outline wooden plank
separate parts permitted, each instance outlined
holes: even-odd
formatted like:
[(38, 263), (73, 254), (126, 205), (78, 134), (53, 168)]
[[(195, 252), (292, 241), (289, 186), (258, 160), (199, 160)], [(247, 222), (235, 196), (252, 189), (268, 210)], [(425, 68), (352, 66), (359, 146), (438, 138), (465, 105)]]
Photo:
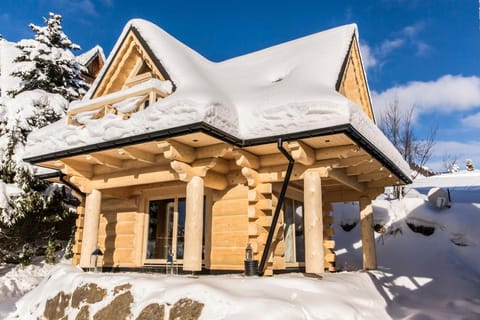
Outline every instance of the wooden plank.
[(213, 205), (213, 216), (216, 217), (221, 216), (242, 215), (245, 217), (247, 216), (248, 212), (249, 203), (248, 203), (247, 199), (232, 199), (228, 200), (220, 200), (216, 201)]

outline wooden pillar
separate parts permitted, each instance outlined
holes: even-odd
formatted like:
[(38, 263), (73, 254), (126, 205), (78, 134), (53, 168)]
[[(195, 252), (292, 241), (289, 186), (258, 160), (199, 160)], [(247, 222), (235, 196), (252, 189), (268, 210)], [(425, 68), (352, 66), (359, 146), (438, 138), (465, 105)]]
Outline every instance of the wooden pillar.
[(371, 200), (368, 196), (362, 196), (359, 201), (360, 205), (361, 232), (362, 247), (363, 253), (363, 268), (366, 270), (372, 270), (377, 268), (377, 263), (375, 243), (374, 235), (373, 222), (373, 209), (372, 205)]
[(82, 243), (80, 261), (80, 266), (83, 268), (87, 268), (91, 267), (90, 262), (91, 257), (91, 253), (95, 250), (98, 244), (98, 235), (101, 201), (102, 196), (100, 191), (94, 188), (91, 193), (86, 196), (85, 207), (85, 212), (83, 228)]
[(321, 178), (319, 173), (315, 172), (307, 172), (304, 176), (304, 227), (305, 249), (305, 267), (307, 273), (323, 273), (325, 268), (324, 263), (323, 229), (322, 204)]
[(186, 210), (185, 233), (184, 255), (183, 266), (183, 270), (188, 271), (202, 271), (202, 247), (203, 225), (204, 190), (204, 182), (202, 178), (194, 175), (187, 184), (186, 193)]

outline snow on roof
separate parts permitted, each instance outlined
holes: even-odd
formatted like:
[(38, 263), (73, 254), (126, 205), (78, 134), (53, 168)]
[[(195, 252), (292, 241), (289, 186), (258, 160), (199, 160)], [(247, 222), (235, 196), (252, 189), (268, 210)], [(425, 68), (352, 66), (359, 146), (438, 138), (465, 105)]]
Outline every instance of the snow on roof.
[(8, 91), (12, 90), (18, 87), (20, 83), (20, 79), (13, 77), (10, 75), (14, 70), (15, 64), (14, 66), (13, 60), (22, 52), (15, 47), (16, 43), (9, 42), (4, 39), (0, 39), (0, 97), (6, 97)]
[(106, 60), (102, 47), (101, 48), (98, 44), (92, 48), (84, 53), (77, 56), (76, 59), (79, 63), (85, 66), (98, 54), (102, 59), (104, 61)]
[(249, 139), (282, 135), (342, 125), (350, 125), (394, 163), (408, 177), (410, 170), (398, 152), (370, 119), (365, 114), (360, 107), (336, 91), (336, 85), (341, 73), (343, 64), (351, 44), (357, 33), (357, 27), (353, 24), (342, 26), (278, 45), (256, 52), (217, 63), (211, 62), (155, 25), (145, 20), (133, 19), (126, 25), (104, 67), (81, 103), (86, 103), (90, 100), (129, 31), (135, 30), (168, 74), (176, 89), (173, 93), (144, 110), (134, 113), (128, 121), (111, 115), (95, 120), (90, 120), (91, 124), (84, 127), (69, 126), (63, 121), (30, 134), (27, 146), (27, 156), (37, 156), (73, 148), (200, 122), (204, 122), (240, 139)]
[(440, 187), (447, 188), (460, 187), (473, 188), (475, 187), (476, 189), (480, 187), (480, 170), (468, 171), (464, 171), (448, 173), (441, 174), (428, 177), (420, 177), (414, 180), (413, 184), (409, 187), (414, 188)]

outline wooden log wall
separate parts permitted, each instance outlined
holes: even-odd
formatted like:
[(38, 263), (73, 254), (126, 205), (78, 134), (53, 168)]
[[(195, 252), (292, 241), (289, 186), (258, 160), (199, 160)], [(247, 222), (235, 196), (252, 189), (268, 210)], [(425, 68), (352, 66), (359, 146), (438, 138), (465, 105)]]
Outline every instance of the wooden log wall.
[(141, 244), (136, 245), (137, 240), (136, 231), (140, 216), (137, 212), (137, 202), (134, 197), (129, 199), (111, 199), (102, 201), (102, 208), (99, 225), (98, 242), (99, 246), (104, 253), (103, 260), (104, 266), (115, 267), (119, 266), (124, 267), (134, 267), (136, 259), (136, 250), (141, 250)]
[(335, 264), (336, 256), (334, 252), (335, 245), (335, 241), (333, 240), (334, 232), (332, 225), (334, 221), (333, 215), (333, 209), (331, 203), (323, 202), (323, 228), (324, 232), (323, 234), (324, 238), (323, 243), (324, 241), (324, 258), (325, 270), (331, 272), (335, 272)]
[[(248, 192), (248, 241), (251, 245), (254, 253), (254, 259), (260, 261), (265, 248), (266, 242), (271, 226), (273, 216), (278, 200), (273, 192), (271, 183), (261, 183), (259, 184), (250, 184)], [(272, 275), (274, 269), (285, 269), (284, 250), (285, 250), (283, 236), (283, 210), (280, 215), (270, 249), (270, 254), (266, 266), (264, 275)]]
[(80, 262), (81, 249), (82, 245), (83, 230), (85, 211), (85, 201), (84, 196), (78, 196), (81, 202), (77, 208), (77, 217), (75, 227), (74, 244), (72, 249), (73, 253), (72, 262), (73, 265), (78, 265)]
[(249, 220), (247, 215), (248, 209), (248, 188), (244, 185), (237, 185), (224, 191), (218, 191), (214, 193), (213, 200), (211, 230), (211, 241), (210, 268), (216, 270), (243, 270), (244, 267), (245, 251), (248, 241)]

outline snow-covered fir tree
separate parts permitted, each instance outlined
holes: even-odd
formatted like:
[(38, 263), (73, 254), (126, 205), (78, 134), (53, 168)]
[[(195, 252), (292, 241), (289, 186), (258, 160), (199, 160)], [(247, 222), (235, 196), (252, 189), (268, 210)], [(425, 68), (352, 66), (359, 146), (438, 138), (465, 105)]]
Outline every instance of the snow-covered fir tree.
[(49, 13), (49, 18), (44, 18), (46, 26), (41, 27), (33, 24), (28, 25), (35, 33), (35, 39), (21, 40), (17, 46), (23, 53), (14, 60), (18, 65), (17, 70), (12, 73), (13, 76), (20, 77), (22, 81), (19, 88), (8, 92), (13, 96), (25, 91), (36, 89), (41, 89), (53, 93), (57, 93), (61, 95), (69, 101), (75, 100), (81, 98), (88, 88), (80, 73), (86, 69), (76, 60), (71, 50), (77, 50), (81, 48), (72, 42), (64, 33), (61, 26), (62, 16), (58, 14)]
[(50, 13), (50, 19), (45, 19), (46, 27), (39, 27), (31, 24), (30, 28), (36, 32), (35, 40), (21, 40), (17, 47), (21, 49), (21, 53), (14, 61), (18, 66), (11, 75), (21, 79), (20, 88), (11, 92), (11, 97), (0, 97), (0, 261), (20, 262), (29, 261), (28, 255), (38, 252), (37, 247), (50, 243), (50, 250), (56, 239), (69, 240), (75, 216), (64, 205), (65, 191), (35, 177), (34, 168), (22, 161), (24, 145), (28, 135), (31, 131), (61, 119), (65, 114), (69, 101), (81, 97), (88, 87), (80, 76), (83, 66), (79, 65), (71, 51), (77, 48), (62, 31), (60, 15)]

